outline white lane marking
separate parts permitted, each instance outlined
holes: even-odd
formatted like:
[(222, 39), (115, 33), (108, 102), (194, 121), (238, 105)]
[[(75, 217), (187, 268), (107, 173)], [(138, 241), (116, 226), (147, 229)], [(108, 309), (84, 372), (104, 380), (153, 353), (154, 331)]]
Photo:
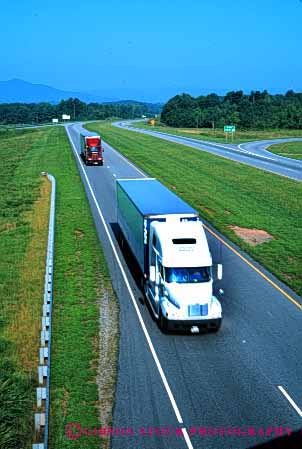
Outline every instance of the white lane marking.
[[(74, 144), (71, 138), (70, 133), (68, 127), (65, 127), (67, 133), (72, 146), (74, 152), (79, 162), (88, 187), (91, 195), (94, 202), (104, 228), (110, 244), (123, 278), (128, 291), (132, 301), (140, 323), (149, 347), (153, 357), (163, 383), (169, 398), (177, 419), (180, 424), (183, 424), (183, 420), (165, 375), (160, 363), (152, 342), (142, 317), (135, 299), (134, 294), (132, 290), (126, 274), (118, 255), (114, 244), (103, 215), (92, 188), (81, 160)], [(188, 435), (185, 438), (185, 440), (189, 449), (193, 449), (191, 442)]]
[(146, 174), (138, 168), (131, 162), (128, 159), (122, 155), (116, 150), (107, 143), (104, 141), (103, 141), (108, 147), (109, 148), (119, 157), (125, 161), (125, 162), (131, 166), (143, 176), (146, 177)]
[[(240, 149), (253, 156), (254, 155), (255, 155), (260, 158), (265, 159), (272, 161), (279, 162), (281, 165), (283, 161), (275, 157), (270, 157), (262, 155), (257, 154), (259, 153), (254, 153), (250, 151), (246, 150), (245, 151), (242, 147), (243, 144), (239, 144), (238, 146)], [(286, 168), (282, 167), (284, 170), (296, 172), (297, 170)], [(299, 167), (296, 168), (299, 169)]]
[(249, 150), (245, 150), (242, 146), (244, 144), (239, 144), (238, 147), (244, 151), (248, 151)]
[(109, 164), (108, 166), (107, 164), (107, 168), (110, 168)]
[(248, 150), (246, 150), (241, 146), (244, 144), (239, 144), (238, 147), (243, 151), (248, 154), (253, 156), (254, 155), (260, 158), (269, 160), (274, 161), (278, 161), (278, 159), (274, 157), (270, 157), (258, 154), (259, 153), (254, 153)]
[(193, 447), (191, 441), (187, 432), (187, 430), (184, 426), (182, 429), (182, 430), (184, 437), (185, 440), (189, 449), (193, 449)]
[(113, 174), (114, 177), (116, 177), (116, 174)]
[(278, 388), (282, 393), (295, 410), (298, 414), (301, 418), (302, 416), (302, 412), (301, 410), (289, 395), (282, 386), (278, 386)]

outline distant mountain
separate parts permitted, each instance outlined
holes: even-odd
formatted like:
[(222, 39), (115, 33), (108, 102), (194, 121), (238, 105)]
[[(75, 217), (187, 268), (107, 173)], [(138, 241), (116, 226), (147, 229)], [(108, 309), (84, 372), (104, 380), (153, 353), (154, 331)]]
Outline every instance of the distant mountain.
[(27, 103), (46, 102), (53, 103), (57, 103), (63, 99), (67, 99), (71, 97), (75, 98), (75, 97), (87, 103), (92, 102), (100, 103), (117, 101), (117, 98), (108, 98), (97, 95), (81, 92), (65, 91), (41, 84), (35, 84), (19, 79), (14, 79), (6, 81), (0, 81), (0, 103), (12, 103), (16, 102)]
[[(225, 95), (228, 91), (237, 89), (231, 89), (195, 88), (189, 89), (183, 86), (165, 87), (148, 86), (148, 89), (138, 88), (119, 88), (111, 89), (112, 93), (109, 98), (106, 90), (97, 90), (84, 92), (60, 90), (43, 84), (35, 84), (19, 79), (13, 79), (6, 81), (0, 81), (0, 103), (13, 103), (17, 102), (24, 103), (28, 103), (47, 102), (55, 104), (70, 97), (79, 99), (87, 103), (95, 102), (98, 103), (119, 103), (124, 104), (137, 103), (152, 104), (160, 107), (172, 97), (183, 92), (187, 92), (193, 96), (206, 95), (213, 92), (219, 95)], [(287, 89), (269, 89), (269, 93), (281, 93)], [(243, 89), (247, 94), (249, 89)], [(131, 98), (131, 100), (121, 100), (126, 98)]]

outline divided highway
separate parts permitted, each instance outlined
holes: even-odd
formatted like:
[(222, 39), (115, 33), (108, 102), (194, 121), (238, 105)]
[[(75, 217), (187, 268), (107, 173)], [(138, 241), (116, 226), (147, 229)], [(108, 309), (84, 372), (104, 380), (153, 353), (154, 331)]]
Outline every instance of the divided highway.
[(225, 294), (221, 299), (224, 315), (221, 330), (216, 334), (186, 335), (162, 334), (144, 302), (142, 293), (137, 285), (130, 260), (121, 251), (115, 238), (116, 210), (115, 178), (140, 178), (147, 175), (108, 145), (104, 143), (104, 167), (85, 167), (79, 156), (79, 138), (80, 124), (66, 126), (91, 207), (97, 231), (105, 252), (114, 288), (120, 302), (120, 337), (119, 368), (113, 422), (114, 431), (125, 429), (126, 435), (113, 436), (112, 449), (201, 449), (245, 448), (254, 446), (276, 436), (276, 427), (285, 435), (288, 428), (293, 432), (302, 429), (302, 369), (300, 345), (302, 340), (301, 313), (301, 299), (219, 234), (207, 224), (207, 234), (214, 261), (221, 261), (224, 266), (224, 279), (219, 286), (224, 289)]
[(287, 142), (302, 141), (302, 138), (296, 138), (280, 139), (252, 142), (238, 145), (232, 144), (223, 144), (206, 141), (201, 141), (193, 138), (178, 136), (162, 132), (149, 130), (141, 128), (137, 128), (133, 125), (136, 121), (122, 121), (113, 123), (114, 126), (141, 133), (146, 134), (176, 143), (188, 146), (239, 162), (254, 166), (263, 170), (268, 171), (300, 181), (302, 180), (302, 161), (283, 157), (272, 153), (266, 150), (269, 145), (277, 143)]

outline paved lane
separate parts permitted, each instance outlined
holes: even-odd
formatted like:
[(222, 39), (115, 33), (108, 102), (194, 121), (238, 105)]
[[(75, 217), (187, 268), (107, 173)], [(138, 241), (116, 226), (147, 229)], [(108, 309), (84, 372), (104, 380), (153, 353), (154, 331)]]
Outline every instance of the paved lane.
[[(268, 433), (270, 428), (283, 426), (295, 430), (302, 429), (301, 417), (278, 387), (282, 386), (298, 407), (302, 408), (302, 370), (300, 346), (302, 339), (301, 312), (301, 299), (209, 226), (208, 236), (214, 260), (224, 263), (224, 279), (218, 287), (225, 289), (225, 295), (222, 299), (224, 319), (220, 333), (194, 336), (161, 333), (153, 319), (137, 284), (129, 256), (125, 259), (116, 242), (113, 230), (116, 219), (115, 178), (140, 178), (145, 175), (109, 146), (105, 145), (105, 163), (103, 167), (83, 167), (86, 178), (80, 170), (94, 216), (96, 227), (108, 261), (111, 276), (120, 304), (120, 339), (119, 368), (113, 426), (117, 428), (131, 428), (136, 434), (132, 436), (114, 436), (112, 449), (175, 448), (245, 448), (266, 441), (268, 437), (263, 437), (261, 428)], [(128, 280), (130, 289), (126, 285), (94, 201), (92, 197), (92, 192), (101, 211)], [(169, 397), (149, 343), (148, 335), (162, 368), (173, 398)], [(79, 124), (68, 127), (68, 132), (78, 151)], [(156, 436), (155, 427), (169, 428), (170, 435)], [(178, 428), (185, 428), (190, 437), (186, 439), (176, 434)], [(152, 436), (140, 436), (140, 428), (148, 432), (149, 427), (154, 431)], [(144, 331), (133, 303), (133, 299), (143, 321)], [(242, 436), (236, 435), (231, 428), (241, 428)], [(255, 435), (245, 435), (249, 428), (254, 429)], [(208, 435), (215, 433), (215, 428), (225, 435)], [(220, 244), (218, 238), (222, 238), (226, 244)], [(87, 188), (87, 179), (90, 184), (92, 191)], [(208, 434), (203, 436), (206, 427)], [(276, 436), (273, 429), (271, 437)]]

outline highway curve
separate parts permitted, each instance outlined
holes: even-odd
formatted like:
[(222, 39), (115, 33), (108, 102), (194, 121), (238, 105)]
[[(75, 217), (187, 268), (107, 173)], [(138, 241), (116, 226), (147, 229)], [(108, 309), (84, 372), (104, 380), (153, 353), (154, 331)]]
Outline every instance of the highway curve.
[(236, 161), (243, 163), (277, 174), (291, 178), (291, 179), (301, 181), (302, 179), (302, 161), (283, 157), (272, 153), (266, 150), (269, 145), (277, 143), (298, 141), (302, 141), (302, 138), (297, 138), (279, 139), (251, 142), (239, 145), (231, 144), (223, 144), (206, 141), (202, 141), (188, 137), (177, 136), (172, 134), (135, 127), (135, 121), (126, 121), (114, 122), (113, 125), (117, 127), (149, 135), (180, 144), (188, 146)]
[(301, 313), (301, 299), (241, 251), (217, 233), (223, 244), (212, 234), (215, 230), (207, 231), (214, 261), (222, 261), (224, 268), (224, 279), (219, 286), (225, 291), (222, 301), (224, 320), (220, 331), (216, 334), (186, 335), (162, 334), (152, 317), (133, 276), (131, 263), (128, 256), (125, 260), (115, 238), (114, 231), (116, 216), (115, 178), (138, 178), (146, 175), (105, 143), (104, 167), (85, 167), (79, 157), (79, 125), (68, 125), (67, 130), (92, 210), (97, 231), (106, 255), (114, 288), (120, 301), (120, 338), (119, 367), (113, 423), (115, 432), (128, 429), (128, 435), (116, 435), (112, 441), (112, 449), (201, 449), (248, 448), (267, 441), (281, 432), (298, 431), (302, 428), (302, 369), (300, 344), (302, 340)]

